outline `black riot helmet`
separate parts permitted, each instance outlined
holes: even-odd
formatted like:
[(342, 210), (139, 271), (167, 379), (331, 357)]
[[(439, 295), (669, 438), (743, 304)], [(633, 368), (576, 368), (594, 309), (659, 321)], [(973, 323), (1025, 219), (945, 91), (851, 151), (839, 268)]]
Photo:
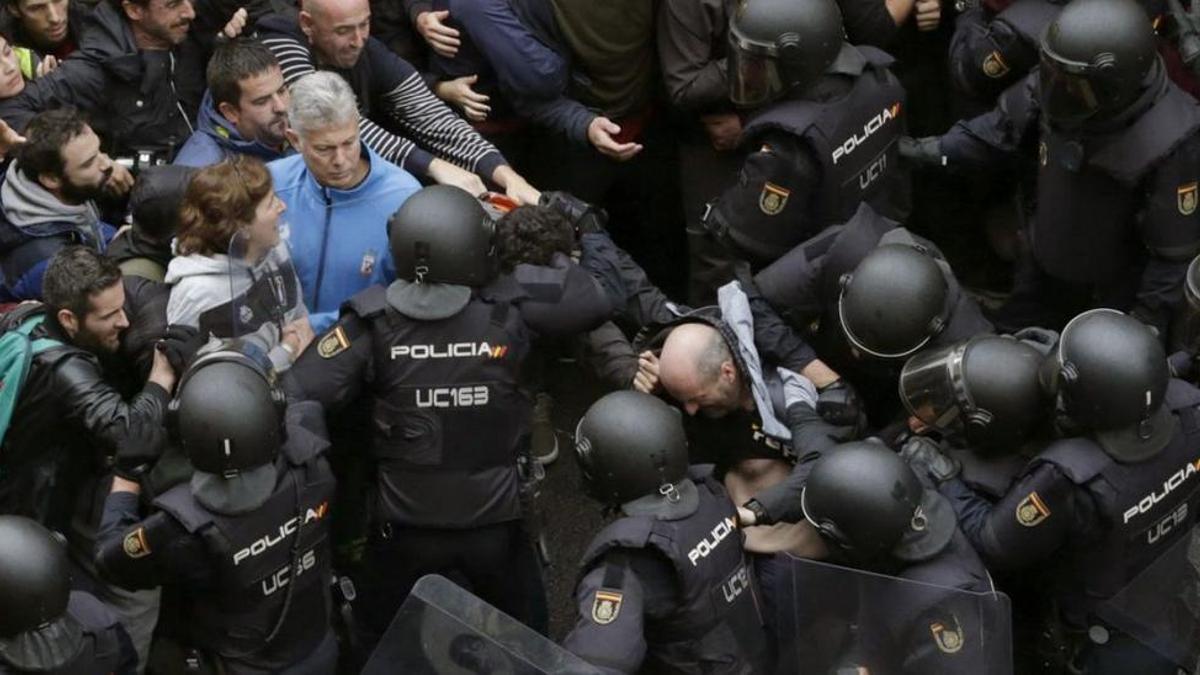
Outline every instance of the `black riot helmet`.
[(834, 61), (842, 48), (844, 31), (840, 9), (834, 0), (741, 0), (729, 22), (729, 68), (730, 98), (736, 105), (750, 107), (761, 105), (779, 97), (792, 88), (808, 86), (816, 81)]
[(1173, 329), (1175, 345), (1190, 352), (1194, 355), (1200, 354), (1200, 255), (1190, 262), (1185, 278), (1184, 289), (1185, 303), (1181, 306), (1180, 314), (1176, 320)]
[(1122, 112), (1140, 96), (1147, 77), (1158, 62), (1156, 40), (1152, 23), (1140, 5), (1132, 0), (1076, 0), (1067, 4), (1048, 28), (1042, 39), (1040, 53), (1040, 104), (1048, 118), (1057, 126), (1068, 129), (1077, 127), (1086, 121), (1110, 119)]
[(1049, 408), (1039, 384), (1039, 371), (1044, 357), (1035, 347), (1008, 336), (983, 335), (941, 348), (922, 351), (910, 358), (901, 371), (899, 386), (901, 399), (909, 412), (930, 427), (964, 440), (974, 449), (1015, 451), (1047, 416)]
[(227, 348), (205, 354), (196, 360), (181, 377), (176, 394), (168, 409), (168, 422), (173, 435), (193, 464), (192, 493), (205, 506), (227, 514), (243, 513), (262, 504), (274, 489), (278, 473), (274, 462), (285, 439), (286, 398), (266, 357), (249, 347), (239, 350), (230, 342)]
[(420, 190), (408, 198), (388, 221), (389, 245), (399, 279), (418, 282), (451, 284), (469, 287), (482, 287), (493, 279), (497, 270), (493, 241), (495, 224), (479, 200), (459, 188), (446, 185), (434, 185)]
[(576, 457), (582, 474), (585, 491), (593, 498), (608, 506), (618, 506), (649, 495), (660, 493), (665, 496), (687, 475), (688, 461), (687, 444), (680, 412), (654, 396), (633, 391), (618, 391), (606, 395), (594, 403), (579, 421), (575, 435)]
[[(889, 557), (901, 546), (902, 540), (915, 533), (937, 528), (942, 540), (948, 528), (953, 529), (953, 513), (945, 508), (926, 508), (936, 500), (936, 493), (925, 489), (911, 468), (893, 451), (878, 443), (858, 441), (836, 446), (814, 464), (801, 493), (801, 505), (805, 518), (826, 539), (856, 561), (869, 561)], [(932, 523), (929, 515), (937, 513), (937, 523)]]
[(0, 517), (0, 595), (3, 599), (3, 609), (0, 613), (0, 663), (9, 662), (24, 672), (48, 670), (65, 662), (75, 654), (82, 639), (82, 628), (66, 613), (70, 596), (70, 574), (64, 543), (41, 525), (25, 517), (5, 515)]
[(1119, 461), (1135, 462), (1154, 456), (1168, 443), (1174, 431), (1173, 417), (1163, 404), (1169, 378), (1169, 370), (1163, 347), (1148, 327), (1133, 317), (1111, 309), (1094, 309), (1075, 316), (1063, 330), (1056, 350), (1048, 357), (1042, 373), (1042, 386), (1057, 396), (1061, 427), (1067, 432), (1077, 432), (1093, 437), (1108, 454)]
[(885, 244), (874, 249), (859, 264), (852, 273), (844, 277), (838, 304), (839, 321), (843, 333), (853, 349), (861, 354), (881, 359), (903, 359), (918, 351), (945, 329), (951, 313), (949, 284), (941, 267), (926, 249), (904, 244)]

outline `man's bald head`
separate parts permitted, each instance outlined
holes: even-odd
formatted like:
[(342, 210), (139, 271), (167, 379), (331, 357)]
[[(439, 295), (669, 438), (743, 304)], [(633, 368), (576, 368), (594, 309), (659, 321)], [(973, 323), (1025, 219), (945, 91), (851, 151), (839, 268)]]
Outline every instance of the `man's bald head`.
[(668, 334), (659, 357), (659, 380), (664, 389), (681, 404), (690, 416), (699, 411), (710, 417), (721, 417), (740, 406), (741, 382), (732, 352), (719, 332), (710, 325), (699, 323), (687, 323), (676, 327)]
[(319, 63), (341, 69), (351, 69), (357, 62), (369, 38), (370, 24), (370, 11), (369, 0), (303, 0), (300, 15), (300, 27), (307, 37)]

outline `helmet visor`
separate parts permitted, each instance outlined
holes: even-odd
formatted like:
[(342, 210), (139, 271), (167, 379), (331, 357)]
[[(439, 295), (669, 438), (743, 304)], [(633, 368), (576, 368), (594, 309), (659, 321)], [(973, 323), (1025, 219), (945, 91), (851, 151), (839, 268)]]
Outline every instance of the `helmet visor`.
[(1176, 343), (1182, 348), (1193, 352), (1200, 351), (1200, 256), (1189, 265), (1184, 286), (1184, 293), (1186, 302), (1181, 305), (1179, 312), (1179, 317), (1175, 322), (1175, 329)]
[(963, 360), (966, 345), (963, 343), (920, 353), (910, 358), (902, 369), (899, 382), (900, 397), (909, 412), (925, 424), (943, 432), (961, 434), (964, 429), (964, 411), (969, 404), (962, 374)]
[(1088, 64), (1060, 59), (1044, 49), (1041, 53), (1039, 73), (1040, 99), (1042, 107), (1051, 120), (1060, 125), (1069, 126), (1078, 125), (1098, 114), (1105, 106), (1107, 98), (1101, 87), (1101, 79), (1095, 67)]
[(782, 94), (787, 89), (778, 59), (770, 54), (762, 47), (740, 40), (731, 30), (730, 35), (730, 49), (727, 57), (730, 98), (735, 105), (743, 107), (755, 107), (768, 102)]

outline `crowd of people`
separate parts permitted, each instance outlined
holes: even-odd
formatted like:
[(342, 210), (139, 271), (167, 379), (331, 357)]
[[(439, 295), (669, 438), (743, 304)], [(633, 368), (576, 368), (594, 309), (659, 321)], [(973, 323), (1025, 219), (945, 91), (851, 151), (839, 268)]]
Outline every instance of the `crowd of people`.
[[(1200, 78), (1200, 12), (1147, 0), (441, 0), (3, 0), (0, 36), (0, 654), (0, 672), (310, 674), (376, 672), (1180, 674), (1200, 665), (1200, 568), (1191, 549), (1200, 492)], [(604, 390), (577, 421), (569, 446), (586, 492), (608, 518), (577, 566), (574, 628), (551, 644), (542, 564), (556, 543), (537, 528), (539, 483), (560, 453), (550, 390), (559, 360)], [(407, 610), (436, 574), (470, 591), (439, 610), (457, 623)]]

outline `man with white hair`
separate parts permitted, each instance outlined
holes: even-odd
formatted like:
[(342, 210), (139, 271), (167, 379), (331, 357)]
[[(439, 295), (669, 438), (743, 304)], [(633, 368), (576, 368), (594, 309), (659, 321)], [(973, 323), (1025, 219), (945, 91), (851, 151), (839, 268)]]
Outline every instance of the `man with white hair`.
[(321, 334), (336, 321), (340, 303), (373, 284), (388, 284), (395, 279), (395, 269), (388, 250), (387, 220), (420, 185), (409, 173), (383, 159), (360, 140), (359, 115), (354, 94), (344, 79), (333, 72), (318, 72), (304, 76), (291, 85), (288, 141), (300, 154), (269, 163), (277, 195), (288, 207), (283, 235), (288, 240), (314, 331)]
[(370, 37), (370, 8), (368, 0), (303, 0), (298, 20), (283, 14), (263, 18), (256, 26), (261, 40), (276, 54), (288, 84), (315, 70), (335, 71), (349, 83), (360, 101), (362, 139), (384, 158), (421, 177), (443, 184), (456, 185), (477, 196), (486, 189), (485, 181), (497, 186), (519, 203), (536, 204), (540, 193), (509, 165), (499, 151), (434, 95), (415, 68), (395, 54), (377, 39)]

